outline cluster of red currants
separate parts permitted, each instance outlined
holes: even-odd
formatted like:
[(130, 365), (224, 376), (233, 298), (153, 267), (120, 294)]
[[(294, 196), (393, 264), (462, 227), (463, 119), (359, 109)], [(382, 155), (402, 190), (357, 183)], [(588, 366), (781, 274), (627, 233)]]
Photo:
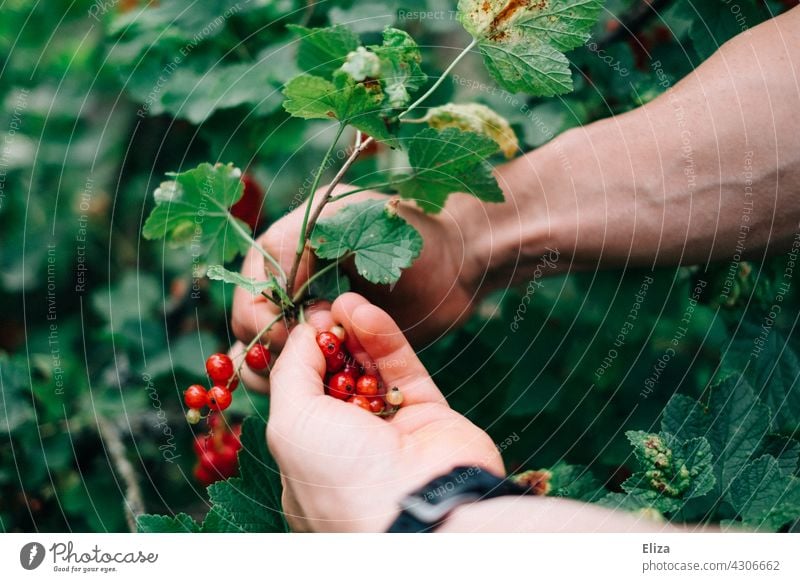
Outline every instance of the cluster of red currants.
[[(206, 361), (206, 370), (213, 386), (208, 390), (200, 384), (191, 385), (184, 391), (184, 401), (189, 410), (186, 415), (188, 422), (195, 425), (202, 417), (202, 409), (207, 407), (212, 411), (222, 411), (228, 408), (232, 401), (232, 392), (238, 387), (239, 377), (232, 360), (228, 355), (221, 353), (214, 353)], [(269, 368), (271, 355), (268, 349), (260, 344), (255, 344), (246, 352), (245, 359), (247, 366), (255, 372), (262, 373)]]
[(387, 391), (377, 375), (367, 371), (349, 354), (344, 344), (347, 332), (339, 325), (317, 335), (317, 343), (326, 359), (326, 393), (335, 398), (349, 402), (377, 415), (387, 415), (396, 412), (403, 401), (403, 395), (397, 387), (393, 387)]
[(241, 424), (229, 426), (219, 414), (212, 414), (209, 418), (210, 433), (195, 437), (193, 447), (198, 460), (194, 468), (193, 473), (198, 482), (205, 486), (220, 480), (235, 476), (238, 472), (238, 453), (241, 448), (240, 436), (241, 430)]

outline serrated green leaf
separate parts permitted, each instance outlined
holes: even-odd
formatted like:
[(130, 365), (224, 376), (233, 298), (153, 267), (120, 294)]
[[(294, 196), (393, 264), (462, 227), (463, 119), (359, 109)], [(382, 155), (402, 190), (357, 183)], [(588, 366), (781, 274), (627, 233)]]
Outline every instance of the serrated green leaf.
[(341, 272), (340, 269), (335, 268), (317, 278), (310, 284), (309, 293), (313, 297), (329, 301), (335, 300), (338, 296), (347, 292), (351, 289), (350, 281), (347, 275)]
[(800, 360), (786, 337), (778, 329), (771, 329), (767, 337), (762, 337), (763, 331), (761, 326), (745, 321), (741, 325), (736, 336), (726, 351), (723, 363), (724, 368), (733, 371), (745, 371), (746, 378), (760, 398), (770, 409), (773, 415), (773, 425), (776, 430), (786, 434), (796, 434), (800, 429)]
[(511, 159), (519, 150), (519, 144), (516, 135), (507, 120), (487, 106), (476, 103), (459, 104), (449, 103), (438, 107), (431, 108), (422, 119), (427, 122), (430, 127), (439, 130), (449, 127), (455, 127), (463, 131), (469, 131), (485, 135), (493, 139), (506, 157)]
[(460, 0), (458, 4), (458, 18), (469, 33), (476, 39), (488, 70), (501, 86), (512, 92), (522, 91), (540, 96), (553, 96), (573, 89), (569, 62), (563, 53), (586, 42), (602, 6), (602, 0), (553, 0), (531, 3), (508, 0)]
[(551, 475), (550, 479), (551, 491), (548, 495), (556, 497), (562, 497), (589, 502), (595, 501), (605, 494), (601, 482), (585, 467), (560, 462), (549, 469)]
[(282, 520), (274, 507), (266, 505), (260, 496), (260, 492), (252, 482), (245, 482), (243, 478), (232, 478), (225, 481), (216, 482), (208, 487), (209, 498), (216, 512), (209, 524), (203, 523), (203, 532), (210, 532), (212, 527), (219, 527), (224, 523), (230, 527), (224, 531), (271, 533), (284, 531)]
[(280, 470), (268, 450), (266, 440), (266, 423), (260, 418), (253, 416), (245, 419), (242, 425), (241, 439), (242, 448), (239, 454), (240, 472), (242, 478), (255, 493), (262, 506), (270, 511), (276, 524), (276, 531), (288, 532), (289, 528), (281, 509), (282, 488), (280, 477)]
[(754, 455), (754, 458), (758, 458), (764, 455), (769, 455), (775, 458), (778, 463), (780, 470), (788, 474), (795, 474), (798, 469), (798, 463), (800, 463), (800, 444), (797, 440), (777, 435), (768, 435)]
[(485, 159), (498, 151), (498, 145), (492, 138), (479, 134), (450, 127), (440, 131), (430, 128), (423, 129), (411, 139), (408, 145), (409, 161), (413, 174), (395, 177), (395, 186), (403, 198), (412, 199), (425, 211), (435, 213), (441, 211), (449, 194), (457, 192), (469, 193), (484, 201), (500, 202), (505, 199), (492, 173), (492, 167)]
[(380, 78), (383, 83), (386, 102), (387, 107), (397, 108), (402, 107), (410, 101), (410, 93), (419, 89), (425, 82), (427, 78), (420, 66), (422, 58), (418, 45), (410, 35), (404, 31), (389, 27), (383, 31), (383, 44), (369, 47), (378, 56), (380, 63)]
[(339, 25), (323, 28), (308, 28), (303, 26), (290, 24), (286, 27), (301, 36), (297, 54), (297, 62), (302, 70), (317, 75), (329, 77), (343, 64), (349, 52), (354, 51), (360, 44), (358, 36), (345, 26)]
[(313, 75), (300, 75), (289, 81), (284, 90), (284, 109), (293, 116), (308, 119), (335, 119), (350, 124), (378, 140), (392, 140), (393, 138), (380, 114), (380, 104), (383, 98), (382, 93), (378, 94), (368, 91), (363, 83), (357, 83), (343, 73), (339, 73), (334, 76), (334, 82)]
[(209, 279), (222, 281), (240, 287), (254, 295), (259, 295), (263, 291), (275, 287), (275, 281), (258, 280), (243, 276), (241, 273), (228, 270), (221, 265), (210, 265), (207, 270), (206, 275)]
[(735, 478), (757, 449), (769, 431), (770, 417), (769, 408), (758, 402), (752, 389), (744, 378), (736, 376), (730, 376), (712, 387), (708, 407), (709, 426), (706, 435), (715, 459), (715, 474), (718, 492), (724, 493), (724, 488)]
[(640, 470), (624, 482), (622, 486), (627, 493), (637, 496), (662, 513), (672, 513), (678, 511), (688, 500), (703, 496), (713, 488), (715, 481), (713, 470), (711, 448), (705, 438), (700, 437), (683, 441), (668, 433), (654, 434), (641, 431), (627, 431), (626, 436), (634, 447), (634, 453), (638, 461)]
[(732, 506), (737, 512), (745, 525), (763, 531), (776, 531), (783, 525), (800, 517), (800, 480), (782, 471), (776, 459), (770, 455), (765, 455), (745, 466), (731, 484), (729, 497)]
[(661, 431), (675, 435), (678, 439), (687, 439), (705, 436), (708, 429), (709, 421), (707, 412), (702, 404), (694, 399), (681, 394), (674, 394), (670, 399), (664, 410), (661, 423)]
[(184, 513), (180, 513), (173, 516), (152, 515), (148, 514), (139, 516), (137, 520), (137, 528), (139, 533), (195, 533), (200, 531), (200, 525), (190, 516)]
[(194, 256), (205, 258), (208, 262), (227, 262), (249, 249), (249, 243), (236, 233), (230, 221), (234, 221), (249, 234), (249, 226), (240, 220), (232, 218), (224, 209), (228, 209), (241, 198), (243, 191), (240, 170), (232, 165), (203, 163), (191, 170), (176, 174), (170, 174), (174, 179), (161, 185), (154, 194), (156, 205), (143, 226), (143, 236), (150, 240), (165, 238), (174, 245), (190, 247)]
[(400, 278), (402, 269), (409, 267), (420, 254), (423, 242), (419, 233), (402, 218), (391, 212), (385, 200), (370, 200), (346, 206), (332, 216), (319, 220), (310, 239), (311, 245), (318, 257), (331, 260), (350, 254), (354, 255), (356, 268), (359, 274), (372, 283), (389, 284), (396, 282)]

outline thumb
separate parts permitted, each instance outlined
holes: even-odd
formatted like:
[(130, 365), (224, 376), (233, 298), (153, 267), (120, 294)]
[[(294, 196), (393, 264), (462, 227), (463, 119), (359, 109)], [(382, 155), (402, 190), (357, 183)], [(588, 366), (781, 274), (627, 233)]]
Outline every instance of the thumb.
[(271, 402), (271, 416), (277, 412), (282, 416), (294, 417), (302, 411), (315, 397), (324, 395), (323, 379), (326, 364), (322, 353), (316, 343), (316, 331), (310, 324), (299, 324), (292, 331), (284, 348), (277, 360), (270, 376)]

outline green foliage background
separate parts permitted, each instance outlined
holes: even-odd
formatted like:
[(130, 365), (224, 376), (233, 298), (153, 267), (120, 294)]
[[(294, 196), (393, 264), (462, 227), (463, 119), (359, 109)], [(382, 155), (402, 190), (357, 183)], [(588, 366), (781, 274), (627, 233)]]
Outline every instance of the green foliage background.
[[(150, 195), (166, 171), (187, 169), (207, 161), (231, 162), (250, 171), (269, 191), (264, 212), (270, 221), (284, 214), (328, 144), (316, 137), (327, 122), (290, 119), (281, 107), (281, 87), (299, 71), (285, 55), (295, 37), (288, 25), (324, 26), (341, 22), (374, 43), (388, 23), (409, 31), (425, 49), (426, 73), (434, 79), (469, 38), (454, 19), (455, 6), (439, 0), (359, 4), (335, 0), (310, 6), (295, 0), (168, 2), (146, 8), (134, 1), (112, 3), (12, 1), (4, 3), (0, 27), (0, 297), (3, 307), (0, 355), (0, 531), (124, 531), (126, 490), (106, 444), (109, 432), (123, 441), (150, 514), (187, 514), (177, 520), (150, 516), (140, 526), (144, 530), (198, 529), (212, 499), (215, 505), (202, 527), (208, 529), (283, 530), (275, 492), (253, 490), (272, 484), (268, 454), (255, 443), (262, 426), (252, 418), (244, 428), (252, 461), (242, 460), (242, 482), (216, 484), (206, 492), (192, 481), (191, 429), (184, 421), (180, 395), (184, 386), (202, 376), (205, 356), (232, 343), (229, 327), (230, 289), (193, 276), (193, 255), (140, 239), (143, 220), (152, 206)], [(680, 520), (731, 520), (766, 529), (785, 527), (800, 514), (796, 483), (800, 410), (796, 326), (799, 314), (797, 282), (781, 288), (791, 255), (751, 262), (672, 269), (589, 272), (546, 278), (490, 296), (470, 323), (420, 352), (451, 404), (487, 430), (501, 447), (509, 470), (550, 467), (563, 495), (598, 500), (604, 483), (603, 504), (635, 508), (651, 506)], [(561, 98), (529, 99), (496, 89), (476, 55), (462, 62), (459, 78), (486, 84), (483, 90), (448, 81), (434, 95), (432, 106), (452, 100), (485, 102), (512, 122), (526, 149), (537, 147), (563, 131), (646, 103), (685, 75), (740, 29), (733, 15), (713, 2), (674, 1), (645, 25), (637, 40), (601, 41), (637, 1), (608, 0), (590, 42), (570, 52), (575, 91)], [(633, 430), (658, 433), (693, 480), (679, 493), (680, 504), (652, 498), (652, 459), (642, 452), (648, 437)], [(682, 419), (709, 410), (727, 419), (724, 427), (675, 425), (663, 411), (684, 406)], [(233, 416), (266, 415), (267, 400), (241, 391), (234, 400)], [(749, 26), (783, 9), (783, 2), (742, 1)], [(737, 444), (740, 458), (726, 458), (726, 429), (748, 423), (754, 438)], [(635, 323), (619, 347), (614, 343), (634, 304), (640, 304)], [(246, 525), (236, 514), (255, 499), (262, 508)], [(353, 170), (365, 176), (381, 165), (380, 155), (359, 163)], [(742, 410), (714, 402), (715, 390), (745, 403)], [(710, 491), (725, 499), (709, 509), (701, 500)], [(732, 292), (719, 297), (729, 273), (734, 273)], [(431, 18), (409, 15), (413, 11), (435, 11)]]

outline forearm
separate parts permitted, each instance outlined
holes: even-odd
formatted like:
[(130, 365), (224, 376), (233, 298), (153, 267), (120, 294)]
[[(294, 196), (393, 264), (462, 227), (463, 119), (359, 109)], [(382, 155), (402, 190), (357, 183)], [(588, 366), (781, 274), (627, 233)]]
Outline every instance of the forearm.
[(636, 110), (568, 132), (535, 151), (499, 168), (497, 174), (508, 200), (502, 204), (485, 204), (463, 197), (454, 198), (450, 209), (472, 234), (473, 268), (478, 277), (489, 272), (494, 286), (529, 278), (548, 248), (559, 250), (559, 270), (610, 265), (689, 264), (786, 248), (797, 229), (800, 216), (800, 115), (797, 107), (800, 85), (800, 8), (735, 38), (684, 80), (656, 100)]
[(437, 531), (443, 533), (469, 532), (528, 533), (645, 533), (686, 531), (690, 530), (629, 513), (607, 509), (599, 506), (561, 498), (537, 497), (504, 497), (463, 506), (454, 511)]

